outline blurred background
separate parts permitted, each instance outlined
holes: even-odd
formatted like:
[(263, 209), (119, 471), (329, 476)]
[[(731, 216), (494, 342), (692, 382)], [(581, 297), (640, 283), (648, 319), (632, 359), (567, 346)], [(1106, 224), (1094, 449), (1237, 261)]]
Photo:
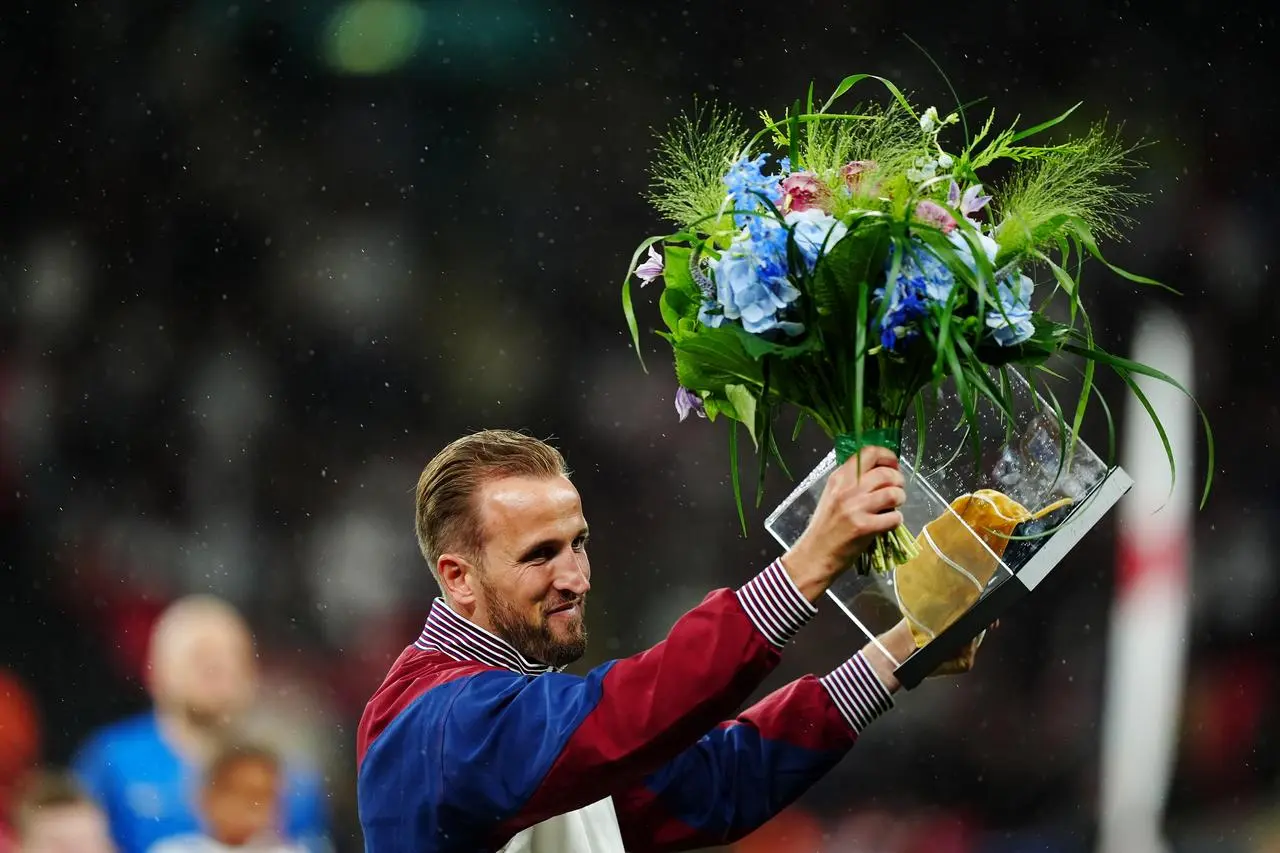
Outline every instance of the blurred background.
[[(413, 541), (412, 492), (420, 467), (448, 440), (475, 428), (506, 426), (556, 438), (574, 471), (594, 533), (590, 665), (651, 645), (710, 588), (740, 583), (776, 554), (761, 523), (788, 488), (776, 477), (745, 538), (736, 526), (723, 425), (675, 419), (673, 379), (656, 337), (645, 338), (650, 373), (641, 372), (625, 330), (617, 294), (635, 244), (666, 227), (643, 201), (652, 133), (701, 96), (778, 114), (814, 79), (820, 96), (848, 73), (877, 72), (942, 110), (954, 103), (942, 78), (904, 31), (930, 51), (961, 95), (1033, 124), (1084, 100), (1069, 129), (1107, 116), (1151, 142), (1137, 189), (1150, 195), (1127, 244), (1108, 247), (1111, 260), (1176, 286), (1180, 299), (1094, 271), (1085, 278), (1097, 336), (1123, 353), (1141, 309), (1163, 303), (1185, 318), (1195, 355), (1194, 384), (1219, 438), (1215, 493), (1193, 520), (1189, 620), (1165, 829), (1178, 851), (1280, 851), (1280, 728), (1277, 451), (1275, 240), (1276, 95), (1264, 85), (1277, 34), (1271, 7), (1193, 2), (1145, 11), (1133, 4), (975, 4), (930, 14), (893, 4), (534, 3), (517, 0), (100, 1), (14, 4), (0, 27), (0, 544), (0, 799), (29, 766), (64, 767), (95, 729), (149, 707), (144, 677), (147, 638), (158, 613), (185, 593), (210, 592), (236, 605), (252, 626), (263, 674), (257, 713), (276, 746), (321, 773), (335, 850), (362, 850), (354, 799), (354, 724), (392, 659), (415, 638), (435, 589)], [(1104, 700), (1117, 547), (1114, 512), (983, 647), (976, 671), (907, 693), (832, 775), (739, 849), (779, 851), (1086, 851), (1097, 845)], [(860, 642), (839, 614), (827, 607), (765, 688), (836, 664)], [(828, 449), (808, 433), (787, 455), (805, 471)], [(1130, 409), (1111, 379), (1102, 381), (1123, 426)]]

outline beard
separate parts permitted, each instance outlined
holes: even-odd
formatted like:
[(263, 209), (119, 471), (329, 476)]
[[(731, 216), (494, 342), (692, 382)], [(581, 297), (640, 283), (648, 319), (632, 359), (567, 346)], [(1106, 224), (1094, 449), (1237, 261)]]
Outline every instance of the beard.
[(584, 655), (586, 648), (587, 636), (584, 623), (585, 599), (563, 599), (550, 605), (551, 608), (572, 602), (578, 607), (578, 615), (570, 620), (563, 620), (563, 628), (558, 632), (547, 615), (540, 613), (535, 624), (521, 613), (508, 601), (482, 582), (481, 592), (494, 632), (527, 658), (559, 668), (574, 662)]

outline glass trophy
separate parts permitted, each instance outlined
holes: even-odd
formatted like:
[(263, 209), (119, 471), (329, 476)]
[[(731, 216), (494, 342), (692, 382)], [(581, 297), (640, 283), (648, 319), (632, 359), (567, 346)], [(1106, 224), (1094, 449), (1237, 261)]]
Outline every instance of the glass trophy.
[[(926, 400), (924, 454), (917, 460), (917, 419), (909, 414), (904, 429), (900, 464), (908, 482), (904, 519), (919, 548), (919, 555), (884, 575), (846, 572), (826, 593), (871, 643), (905, 617), (916, 640), (916, 651), (904, 660), (894, 659), (897, 679), (909, 690), (930, 675), (945, 673), (953, 661), (1012, 605), (1037, 587), (1134, 484), (1124, 469), (1109, 466), (1083, 442), (1065, 443), (1055, 410), (1016, 370), (1005, 369), (1014, 403), (1011, 422), (988, 403), (979, 408), (977, 427), (966, 424), (958, 398), (944, 386)], [(787, 549), (802, 535), (836, 461), (833, 450), (766, 519), (766, 529)], [(980, 451), (975, 455), (973, 430), (977, 430)]]

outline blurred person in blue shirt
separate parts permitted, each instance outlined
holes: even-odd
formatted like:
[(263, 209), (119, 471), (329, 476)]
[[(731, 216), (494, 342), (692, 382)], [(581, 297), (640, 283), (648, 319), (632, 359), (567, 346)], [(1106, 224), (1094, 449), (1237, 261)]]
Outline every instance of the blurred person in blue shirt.
[[(147, 685), (154, 704), (153, 711), (110, 725), (91, 736), (72, 764), (82, 783), (106, 811), (120, 853), (147, 853), (156, 842), (201, 831), (198, 811), (205, 770), (233, 726), (251, 706), (256, 690), (257, 672), (252, 636), (242, 617), (229, 604), (210, 596), (192, 596), (172, 604), (157, 622), (150, 641)], [(324, 791), (317, 774), (290, 767), (280, 794), (279, 812), (285, 838), (315, 853), (326, 853), (330, 849)]]

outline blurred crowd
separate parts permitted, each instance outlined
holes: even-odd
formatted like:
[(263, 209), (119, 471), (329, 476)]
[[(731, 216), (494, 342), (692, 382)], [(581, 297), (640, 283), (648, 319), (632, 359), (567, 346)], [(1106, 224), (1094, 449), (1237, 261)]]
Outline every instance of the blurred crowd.
[[(35, 4), (1, 22), (4, 124), (0, 148), (0, 803), (9, 847), (25, 851), (214, 849), (276, 826), (283, 846), (361, 850), (354, 800), (354, 723), (393, 657), (415, 638), (435, 589), (413, 543), (411, 494), (420, 466), (449, 439), (473, 428), (507, 426), (555, 438), (573, 469), (593, 531), (594, 592), (587, 666), (651, 645), (710, 588), (739, 583), (774, 555), (761, 521), (788, 485), (774, 476), (744, 538), (737, 527), (721, 425), (675, 419), (672, 378), (655, 346), (642, 373), (623, 328), (617, 291), (634, 245), (663, 226), (642, 200), (651, 133), (699, 96), (780, 112), (814, 78), (820, 90), (849, 72), (874, 71), (942, 107), (951, 96), (927, 58), (902, 37), (901, 7), (743, 3), (731, 14), (711, 4), (527, 4), (516, 0), (227, 3), (104, 0), (90, 4)], [(1090, 271), (1085, 281), (1096, 333), (1122, 352), (1137, 309), (1157, 300), (1189, 317), (1197, 358), (1195, 389), (1218, 434), (1218, 474), (1210, 504), (1196, 516), (1190, 663), (1167, 829), (1180, 851), (1280, 851), (1280, 653), (1276, 363), (1274, 157), (1265, 127), (1277, 108), (1250, 75), (1269, 65), (1274, 15), (1245, 5), (1147, 17), (1125, 6), (1070, 11), (1021, 5), (911, 20), (910, 35), (928, 48), (962, 95), (1033, 122), (1084, 100), (1081, 122), (1108, 115), (1149, 141), (1133, 240), (1111, 249), (1112, 260), (1177, 286), (1178, 298)], [(832, 775), (739, 850), (982, 853), (1089, 850), (1096, 818), (1098, 744), (1114, 539), (1105, 523), (985, 647), (973, 674), (929, 683), (903, 698)], [(838, 614), (824, 611), (767, 686), (836, 664), (859, 640)], [(805, 434), (787, 456), (802, 470), (826, 453), (821, 436)], [(278, 790), (279, 812), (249, 815), (235, 804)], [(394, 63), (377, 48), (412, 25), (413, 44)]]

